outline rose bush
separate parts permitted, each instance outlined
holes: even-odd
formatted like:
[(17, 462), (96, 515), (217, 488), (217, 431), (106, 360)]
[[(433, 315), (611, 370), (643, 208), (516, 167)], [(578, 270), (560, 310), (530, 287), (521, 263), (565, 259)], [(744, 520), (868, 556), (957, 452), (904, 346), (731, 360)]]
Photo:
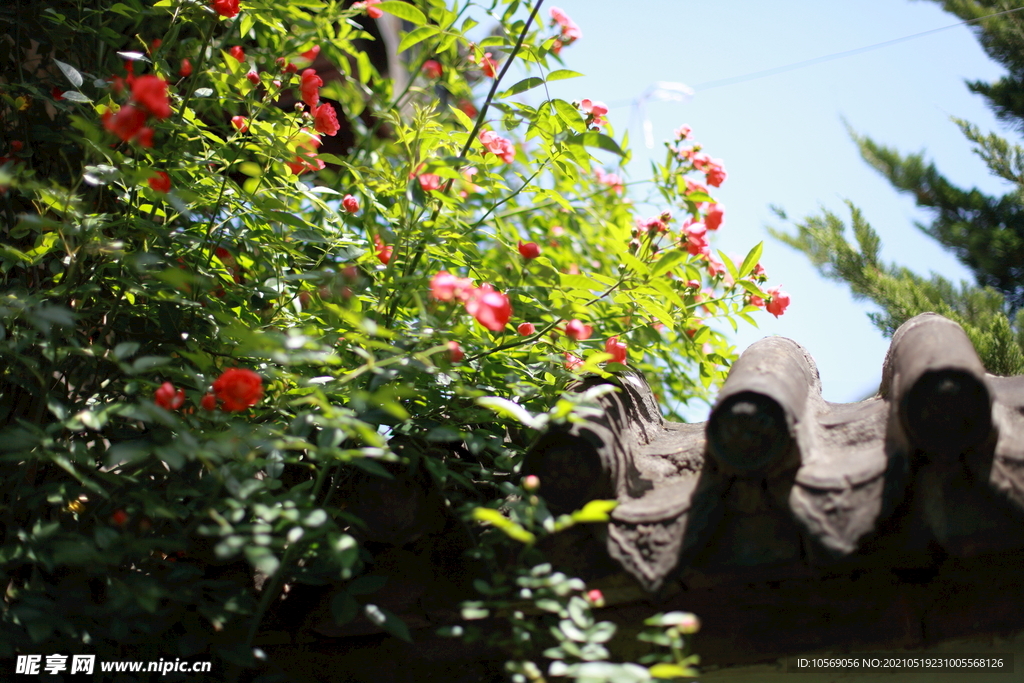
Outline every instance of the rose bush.
[[(641, 204), (627, 197), (623, 150), (604, 104), (558, 98), (559, 81), (577, 76), (560, 62), (583, 32), (562, 11), (500, 0), (492, 12), (472, 2), (257, 3), (129, 0), (85, 13), (57, 0), (17, 6), (11, 40), (0, 42), (6, 64), (0, 118), (9, 149), (0, 162), (0, 200), (4, 233), (0, 253), (0, 421), (0, 565), (6, 590), (0, 618), (0, 658), (23, 652), (85, 652), (116, 660), (212, 655), (240, 668), (262, 666), (254, 644), (287, 587), (337, 585), (332, 616), (341, 625), (362, 609), (392, 635), (410, 637), (400, 618), (360, 598), (375, 552), (342, 494), (347, 481), (418, 468), (447, 508), (471, 524), (473, 551), (495, 592), (519, 572), (581, 615), (598, 602), (546, 570), (532, 540), (549, 532), (537, 494), (508, 509), (529, 438), (552, 421), (572, 419), (575, 396), (561, 394), (577, 375), (633, 367), (646, 373), (671, 417), (686, 402), (707, 400), (734, 356), (715, 320), (733, 325), (763, 307), (780, 316), (790, 300), (778, 287), (766, 293), (758, 245), (740, 263), (712, 250), (708, 231), (720, 228), (723, 213), (706, 189), (726, 182), (726, 170), (679, 130), (653, 180), (657, 217), (641, 218)], [(387, 12), (403, 22), (394, 56), (407, 77), (399, 79), (368, 52), (374, 20)], [(521, 677), (546, 656), (519, 643), (508, 651)], [(499, 31), (485, 35), (472, 27), (489, 16), (500, 19)], [(557, 661), (569, 673), (576, 656), (566, 644)], [(615, 627), (595, 626), (595, 644)]]

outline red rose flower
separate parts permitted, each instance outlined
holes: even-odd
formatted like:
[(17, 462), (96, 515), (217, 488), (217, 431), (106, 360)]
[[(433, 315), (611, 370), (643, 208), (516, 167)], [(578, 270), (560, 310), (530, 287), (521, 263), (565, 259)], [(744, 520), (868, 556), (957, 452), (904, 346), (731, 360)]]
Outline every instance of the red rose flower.
[(137, 135), (144, 126), (146, 119), (146, 112), (129, 104), (121, 107), (117, 113), (113, 114), (108, 110), (102, 117), (104, 128), (117, 136), (123, 141), (129, 141)]
[(791, 302), (790, 296), (781, 289), (780, 285), (767, 290), (767, 293), (772, 296), (765, 306), (767, 311), (776, 317), (781, 316), (789, 306)]
[(574, 371), (583, 365), (583, 359), (576, 355), (569, 352), (565, 352), (565, 361), (564, 365), (567, 370)]
[(259, 85), (260, 81), (259, 74), (255, 70), (251, 70), (246, 73), (246, 78), (251, 84), (255, 85)]
[(436, 299), (442, 301), (450, 301), (454, 299), (458, 299), (462, 301), (467, 301), (473, 290), (472, 281), (467, 278), (460, 278), (445, 271), (440, 271), (432, 277), (430, 284), (431, 296)]
[(572, 319), (566, 324), (565, 331), (566, 335), (570, 338), (577, 341), (583, 341), (589, 338), (592, 334), (593, 330), (592, 326), (587, 325), (576, 319)]
[(315, 61), (321, 50), (320, 45), (315, 45), (309, 50), (301, 53), (301, 57), (307, 60), (311, 63)]
[(716, 159), (710, 159), (705, 170), (707, 183), (714, 187), (719, 187), (727, 179), (727, 174), (721, 164), (721, 161)]
[(522, 243), (521, 240), (518, 244), (518, 250), (522, 257), (528, 260), (538, 258), (541, 252), (539, 246), (534, 242)]
[(517, 331), (519, 335), (524, 336), (528, 336), (533, 334), (536, 332), (536, 328), (534, 324), (529, 322), (524, 322), (517, 327)]
[(54, 86), (51, 90), (51, 97), (56, 101), (61, 101), (65, 99), (60, 88)]
[(153, 147), (153, 140), (154, 130), (149, 127), (144, 127), (139, 130), (136, 140), (142, 147), (149, 148)]
[(235, 60), (241, 63), (246, 61), (246, 56), (244, 50), (241, 46), (236, 45), (230, 48), (228, 52)]
[(352, 4), (352, 9), (365, 10), (370, 17), (376, 19), (383, 16), (383, 10), (375, 7), (375, 5), (380, 4), (383, 0), (361, 0)]
[(183, 58), (180, 64), (179, 73), (178, 71), (180, 77), (187, 77), (191, 75), (193, 71), (192, 65), (189, 59)]
[(200, 402), (201, 407), (205, 410), (210, 411), (216, 410), (217, 406), (217, 400), (215, 396), (211, 393), (206, 393), (202, 398)]
[[(171, 187), (171, 181), (169, 175), (163, 171), (157, 171), (156, 176), (149, 179), (148, 181), (149, 187), (155, 191), (165, 193), (169, 192)], [(165, 383), (167, 386), (169, 383)]]
[(335, 110), (332, 105), (327, 102), (313, 109), (314, 127), (317, 132), (330, 136), (335, 136), (340, 129), (340, 127)]
[(613, 356), (611, 360), (613, 362), (625, 364), (627, 359), (627, 347), (625, 343), (620, 341), (616, 335), (606, 340), (605, 351)]
[(321, 137), (303, 128), (297, 135), (298, 141), (296, 148), (297, 155), (292, 162), (287, 162), (288, 167), (296, 175), (309, 171), (316, 171), (325, 168), (324, 162), (319, 159), (315, 153), (321, 144)]
[(423, 65), (421, 69), (424, 76), (432, 80), (440, 79), (444, 71), (441, 63), (436, 60), (427, 60)]
[(459, 343), (455, 341), (449, 341), (447, 344), (450, 360), (454, 363), (461, 361), (465, 355)]
[(231, 122), (234, 128), (235, 127), (239, 132), (243, 133), (247, 132), (249, 127), (247, 121), (247, 117), (240, 115), (236, 116), (232, 117)]
[(385, 244), (379, 235), (374, 235), (374, 241), (376, 254), (381, 263), (387, 265), (389, 262), (393, 252), (393, 246)]
[(503, 329), (510, 319), (512, 311), (510, 301), (506, 295), (495, 290), (488, 284), (484, 284), (473, 290), (465, 304), (467, 312), (485, 327), (492, 331), (499, 331)]
[(360, 207), (358, 200), (353, 196), (349, 194), (344, 196), (342, 202), (343, 208), (349, 213), (357, 213)]
[(492, 53), (488, 52), (484, 54), (484, 55), (481, 61), (481, 68), (484, 74), (485, 75), (491, 78), (497, 78), (497, 62), (492, 57)]
[(239, 0), (212, 0), (211, 5), (212, 9), (218, 14), (227, 18), (232, 18), (238, 14), (240, 10), (239, 5)]
[(223, 404), (223, 410), (230, 412), (239, 412), (256, 404), (263, 395), (262, 378), (256, 373), (248, 369), (230, 368), (223, 373), (212, 385), (214, 394)]
[(301, 75), (301, 85), (300, 83), (301, 98), (308, 106), (312, 108), (317, 106), (319, 102), (319, 88), (323, 86), (323, 82), (313, 69), (305, 69)]
[(185, 400), (185, 392), (181, 389), (175, 389), (174, 385), (170, 382), (165, 382), (155, 391), (154, 398), (157, 405), (167, 410), (175, 410), (181, 407)]
[(724, 208), (719, 204), (714, 204), (707, 212), (705, 219), (705, 224), (708, 230), (717, 230), (720, 226), (723, 220), (724, 214)]
[(424, 191), (428, 191), (439, 190), (441, 183), (441, 179), (439, 175), (433, 174), (425, 173), (417, 176), (417, 179), (421, 187)]
[(132, 84), (132, 99), (138, 104), (158, 119), (167, 119), (171, 114), (167, 92), (167, 82), (162, 78), (151, 75), (145, 75), (136, 78)]

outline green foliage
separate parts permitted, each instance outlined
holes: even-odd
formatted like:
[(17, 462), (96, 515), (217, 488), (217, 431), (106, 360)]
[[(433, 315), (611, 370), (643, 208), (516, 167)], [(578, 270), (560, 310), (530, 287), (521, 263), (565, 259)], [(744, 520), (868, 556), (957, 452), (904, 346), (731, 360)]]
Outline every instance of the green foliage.
[[(991, 172), (1014, 186), (1004, 196), (992, 197), (975, 188), (963, 189), (950, 182), (921, 154), (905, 154), (850, 131), (864, 159), (901, 192), (912, 195), (918, 205), (933, 214), (932, 223), (916, 226), (956, 255), (975, 274), (976, 286), (964, 282), (957, 286), (935, 273), (926, 279), (900, 266), (878, 262), (880, 242), (877, 233), (866, 223), (857, 208), (850, 204), (856, 247), (846, 240), (842, 221), (830, 210), (795, 223), (796, 234), (772, 231), (773, 235), (806, 254), (824, 276), (848, 283), (855, 297), (869, 299), (883, 310), (868, 315), (887, 336), (909, 318), (923, 312), (936, 312), (958, 321), (970, 337), (988, 371), (1002, 375), (1024, 373), (1024, 319), (1020, 315), (1024, 303), (1024, 149), (995, 134), (983, 134), (975, 125), (953, 118)], [(1011, 9), (997, 0), (934, 0), (959, 17), (970, 21), (987, 53), (1011, 71), (995, 84), (969, 83), (970, 89), (985, 96), (998, 117), (1019, 130), (1024, 130), (1024, 16), (1019, 12), (987, 16)]]
[[(713, 199), (684, 180), (695, 166), (671, 148), (653, 183), (662, 221), (644, 224), (620, 184), (594, 173), (592, 152), (628, 159), (626, 142), (574, 105), (540, 88), (578, 73), (560, 67), (551, 29), (515, 0), (495, 3), (385, 2), (377, 7), (409, 22), (390, 65), (373, 50), (383, 42), (363, 10), (325, 2), (247, 3), (230, 19), (193, 0), (127, 0), (117, 4), (18, 1), (0, 11), (9, 29), (0, 49), (6, 79), (0, 101), (6, 155), (0, 163), (0, 360), (0, 569), (6, 590), (0, 614), (0, 657), (31, 649), (111, 655), (131, 647), (139, 660), (210, 653), (242, 667), (254, 665), (252, 645), (286, 585), (339, 585), (330, 610), (339, 624), (361, 615), (398, 638), (414, 637), (398, 616), (375, 603), (366, 521), (348, 510), (353, 482), (419, 472), (432, 493), (471, 527), (473, 552), (505, 543), (488, 568), (498, 577), (533, 558), (537, 519), (519, 520), (507, 512), (524, 451), (539, 429), (585, 410), (563, 387), (582, 372), (612, 372), (604, 344), (612, 336), (628, 344), (628, 364), (645, 372), (667, 404), (705, 399), (724, 376), (735, 351), (710, 323), (751, 318), (764, 278), (755, 274), (760, 245), (739, 265), (690, 252), (669, 229), (669, 210), (699, 221)], [(496, 325), (461, 301), (437, 296), (430, 284), (440, 270), (494, 288), (511, 305), (511, 318)], [(319, 96), (331, 102), (341, 123), (338, 136), (311, 137), (316, 121), (298, 93), (314, 45), (329, 62)], [(231, 367), (258, 372), (262, 391), (236, 407), (223, 379)], [(478, 68), (488, 47), (526, 76), (511, 86), (486, 78)], [(168, 113), (134, 89), (133, 78), (166, 80)], [(608, 505), (596, 503), (544, 531), (606, 519)], [(480, 143), (484, 131), (514, 139), (514, 153), (503, 159)], [(563, 330), (575, 318), (594, 327), (594, 339), (574, 341)], [(468, 33), (489, 16), (501, 30), (474, 44)], [(435, 82), (420, 72), (428, 58), (445, 67)], [(539, 258), (520, 257), (518, 242), (538, 242)], [(126, 132), (133, 108), (145, 119)], [(536, 325), (528, 335), (514, 331), (524, 321)]]

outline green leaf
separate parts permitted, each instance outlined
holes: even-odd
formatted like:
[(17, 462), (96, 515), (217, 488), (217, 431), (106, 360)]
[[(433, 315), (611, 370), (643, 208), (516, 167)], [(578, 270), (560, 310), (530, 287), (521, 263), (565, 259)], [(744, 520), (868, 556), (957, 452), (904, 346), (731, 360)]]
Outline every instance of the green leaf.
[(331, 612), (336, 624), (341, 625), (349, 622), (357, 615), (360, 605), (348, 592), (339, 592), (331, 601)]
[(387, 583), (388, 576), (376, 576), (364, 575), (356, 578), (345, 587), (350, 595), (362, 595), (372, 593), (378, 591)]
[(624, 152), (616, 142), (610, 137), (604, 134), (593, 131), (591, 131), (571, 136), (569, 139), (570, 144), (583, 144), (584, 146), (598, 148), (616, 154), (620, 156), (624, 156)]
[(465, 127), (467, 131), (471, 131), (475, 125), (473, 120), (461, 110), (453, 105), (448, 105), (452, 112), (463, 126)]
[(574, 521), (583, 523), (594, 522), (607, 522), (609, 519), (608, 513), (618, 505), (618, 500), (603, 500), (599, 499), (590, 501), (581, 509), (572, 513), (571, 517)]
[(535, 540), (535, 535), (527, 530), (517, 523), (507, 518), (498, 511), (490, 508), (478, 507), (473, 510), (472, 517), (478, 521), (490, 524), (498, 528), (511, 538), (525, 544), (532, 544)]
[(80, 88), (83, 84), (83, 78), (76, 68), (62, 61), (54, 59), (54, 62), (72, 85), (76, 88)]
[(407, 33), (401, 40), (396, 52), (400, 53), (406, 50), (424, 40), (437, 34), (439, 31), (438, 27), (430, 25), (421, 26)]
[(752, 248), (745, 258), (739, 270), (739, 274), (740, 278), (744, 278), (753, 271), (760, 259), (763, 251), (763, 241), (760, 242)]
[(364, 612), (369, 620), (387, 632), (407, 642), (412, 642), (411, 634), (406, 624), (390, 611), (372, 604), (368, 604), (364, 606)]
[(77, 90), (70, 90), (62, 93), (62, 98), (68, 101), (83, 103), (89, 103), (94, 101)]
[(575, 71), (565, 69), (561, 69), (549, 73), (545, 79), (548, 82), (578, 77), (583, 76), (583, 74)]
[(416, 7), (408, 3), (395, 0), (387, 0), (377, 5), (377, 9), (387, 12), (399, 18), (410, 22), (419, 26), (425, 24), (427, 20), (424, 14)]
[(660, 276), (668, 271), (680, 261), (685, 259), (687, 254), (677, 249), (672, 251), (667, 251), (662, 258), (655, 262), (654, 266), (651, 271), (651, 275), (654, 277)]
[(731, 258), (721, 250), (718, 251), (719, 255), (727, 269), (734, 282), (739, 281), (739, 273)]
[(499, 95), (499, 97), (503, 98), (518, 94), (539, 86), (544, 85), (544, 81), (542, 79), (535, 77), (528, 77), (514, 84), (510, 88)]
[(247, 37), (255, 22), (255, 18), (251, 12), (244, 12), (240, 21), (240, 35), (243, 37)]
[(586, 130), (585, 122), (580, 111), (570, 103), (564, 100), (559, 99), (550, 100), (558, 116), (569, 126), (580, 133)]
[(649, 668), (649, 672), (654, 678), (671, 679), (685, 677), (695, 677), (699, 675), (697, 671), (690, 667), (683, 667), (676, 664), (664, 663), (659, 663)]

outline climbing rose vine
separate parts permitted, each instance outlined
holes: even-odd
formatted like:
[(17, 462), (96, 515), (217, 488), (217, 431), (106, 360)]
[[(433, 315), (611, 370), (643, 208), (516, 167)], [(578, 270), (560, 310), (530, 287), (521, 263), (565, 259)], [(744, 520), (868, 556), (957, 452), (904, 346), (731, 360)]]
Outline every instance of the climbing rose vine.
[[(412, 638), (404, 616), (383, 609), (388, 563), (347, 487), (414, 482), (465, 538), (467, 556), (458, 600), (498, 602), (536, 580), (535, 610), (494, 606), (495, 641), (509, 654), (507, 672), (533, 681), (541, 667), (582, 667), (581, 647), (596, 661), (611, 657), (598, 640), (580, 646), (558, 626), (614, 599), (546, 565), (537, 540), (567, 525), (544, 506), (544, 476), (522, 476), (523, 455), (541, 430), (587, 409), (567, 387), (580, 376), (639, 369), (652, 382), (668, 414), (710, 401), (735, 355), (724, 331), (740, 320), (785, 313), (791, 298), (764, 273), (760, 244), (735, 259), (715, 249), (716, 234), (729, 229), (727, 213), (711, 193), (728, 181), (725, 165), (679, 127), (651, 180), (629, 176), (621, 121), (593, 91), (576, 100), (571, 48), (585, 33), (563, 10), (507, 0), (488, 4), (366, 0), (354, 3), (133, 0), (87, 11), (12, 11), (1, 48), (11, 57), (0, 100), (0, 207), (4, 222), (0, 298), (0, 570), (5, 572), (0, 624), (0, 659), (37, 651), (96, 654), (101, 659), (215, 658), (241, 670), (269, 666), (261, 644), (284, 630), (299, 593), (330, 589), (323, 617), (341, 628), (359, 618), (399, 638)], [(643, 201), (635, 186), (658, 190)]]

